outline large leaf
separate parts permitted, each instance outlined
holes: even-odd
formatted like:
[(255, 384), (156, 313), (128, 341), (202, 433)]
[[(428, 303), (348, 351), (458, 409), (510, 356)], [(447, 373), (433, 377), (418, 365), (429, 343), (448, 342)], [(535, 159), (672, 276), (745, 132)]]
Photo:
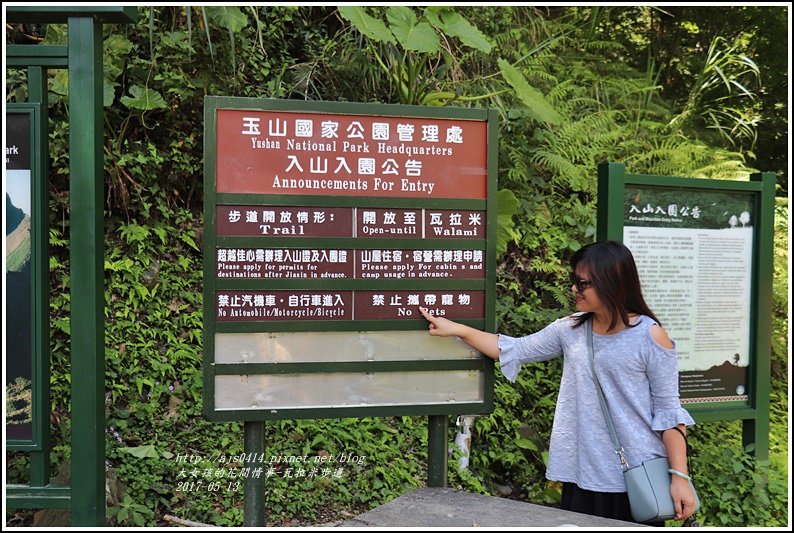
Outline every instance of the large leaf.
[(532, 441), (528, 439), (520, 438), (514, 441), (516, 445), (520, 448), (529, 450), (533, 451), (537, 451), (538, 449), (537, 445)]
[(369, 38), (379, 42), (395, 43), (395, 40), (393, 35), (382, 21), (367, 14), (362, 7), (350, 6), (342, 6), (337, 9), (341, 16), (348, 21), (361, 33)]
[(103, 103), (104, 107), (108, 107), (113, 104), (115, 97), (115, 88), (119, 85), (114, 81), (122, 74), (126, 60), (133, 46), (132, 42), (122, 35), (112, 35), (104, 40), (103, 75)]
[[(64, 97), (69, 94), (69, 71), (66, 69), (58, 69), (55, 73), (50, 82), (50, 91)], [(102, 105), (105, 107), (110, 107), (116, 98), (116, 87), (119, 85), (106, 77), (102, 81)]]
[(410, 8), (397, 6), (391, 7), (387, 10), (387, 18), (392, 32), (399, 42), (405, 49), (428, 53), (433, 53), (438, 51), (440, 43), (438, 36), (434, 29), (426, 22), (416, 23), (416, 16)]
[(438, 28), (443, 30), (444, 23), (440, 20), (441, 13), (450, 9), (450, 8), (442, 6), (429, 6), (425, 8), (423, 13), (425, 17), (430, 23)]
[(112, 83), (105, 79), (103, 82), (103, 106), (108, 107), (112, 105), (114, 101), (115, 97), (115, 90), (116, 84)]
[(166, 107), (166, 102), (157, 91), (144, 87), (133, 85), (130, 89), (131, 98), (127, 96), (121, 97), (121, 102), (128, 107), (146, 111)]
[(427, 53), (433, 53), (438, 52), (440, 45), (439, 37), (431, 25), (425, 22), (422, 22), (409, 29), (408, 33), (402, 34), (399, 28), (392, 28), (394, 33), (405, 49)]
[(220, 27), (226, 28), (235, 33), (239, 32), (249, 25), (248, 17), (237, 7), (230, 6), (224, 6), (220, 7), (206, 7), (206, 12), (209, 18)]
[(417, 17), (413, 10), (407, 7), (401, 6), (392, 6), (387, 9), (387, 19), (391, 27), (392, 31), (394, 31), (394, 27), (398, 25), (400, 26), (409, 27), (415, 26), (417, 22)]
[(59, 95), (64, 96), (68, 95), (69, 80), (68, 73), (68, 69), (57, 69), (51, 79), (50, 86), (50, 90), (55, 93)]
[(124, 452), (139, 458), (159, 458), (159, 455), (154, 445), (148, 445), (133, 447), (124, 447), (118, 448), (119, 451)]
[(461, 15), (449, 7), (437, 6), (428, 6), (424, 11), (424, 15), (430, 23), (438, 28), (447, 35), (459, 38), (463, 44), (480, 50), (487, 53), (492, 49), (493, 45), (482, 32), (472, 25)]
[(126, 60), (134, 44), (124, 36), (114, 34), (105, 39), (104, 43), (103, 74), (106, 80), (113, 82), (122, 73)]
[(505, 252), (509, 243), (516, 241), (521, 235), (515, 230), (515, 224), (512, 217), (518, 212), (519, 201), (511, 190), (507, 189), (502, 189), (497, 192), (497, 221), (496, 252), (497, 256)]
[(44, 45), (68, 45), (68, 26), (65, 24), (48, 24), (46, 27), (46, 36), (44, 40), (41, 44)]
[(502, 58), (498, 58), (498, 63), (503, 76), (515, 91), (520, 100), (526, 105), (529, 113), (532, 118), (538, 121), (553, 124), (558, 124), (562, 122), (563, 118), (546, 99), (541, 92), (530, 85), (522, 73)]
[(441, 20), (443, 24), (442, 30), (448, 35), (458, 37), (464, 45), (489, 53), (494, 45), (475, 27), (460, 14), (453, 11), (446, 11), (442, 13)]

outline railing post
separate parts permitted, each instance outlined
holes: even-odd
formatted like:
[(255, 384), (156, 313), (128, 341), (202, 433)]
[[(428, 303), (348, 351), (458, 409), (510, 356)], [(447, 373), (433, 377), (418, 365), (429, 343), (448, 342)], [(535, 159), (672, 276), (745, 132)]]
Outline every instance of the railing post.
[(73, 526), (105, 526), (105, 481), (104, 314), (104, 226), (103, 125), (102, 119), (103, 87), (103, 58), (102, 23), (90, 16), (68, 18), (70, 194), (71, 366), (72, 408), (72, 483), (71, 518)]

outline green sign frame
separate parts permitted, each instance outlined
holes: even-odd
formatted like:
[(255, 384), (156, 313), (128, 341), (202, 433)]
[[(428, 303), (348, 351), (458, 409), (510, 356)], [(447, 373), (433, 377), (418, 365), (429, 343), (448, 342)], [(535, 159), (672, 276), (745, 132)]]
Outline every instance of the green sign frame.
[(48, 189), (44, 173), (46, 166), (47, 131), (40, 102), (30, 103), (10, 103), (6, 105), (6, 116), (13, 114), (27, 116), (29, 121), (30, 177), (31, 226), (30, 275), (30, 325), (31, 421), (32, 439), (6, 440), (6, 449), (17, 451), (40, 451), (44, 450), (45, 424), (49, 424), (49, 291), (48, 234)]
[[(39, 145), (42, 152), (41, 176), (47, 178), (48, 141), (47, 130), (47, 74), (49, 68), (68, 68), (69, 82), (70, 260), (70, 311), (72, 432), (71, 443), (72, 477), (70, 486), (53, 485), (50, 473), (49, 408), (49, 368), (42, 368), (40, 414), (42, 426), (41, 451), (30, 450), (30, 483), (5, 486), (5, 501), (9, 508), (47, 508), (70, 509), (72, 526), (104, 526), (106, 522), (105, 465), (104, 315), (103, 260), (104, 227), (102, 207), (104, 203), (102, 101), (102, 22), (128, 23), (137, 21), (138, 7), (101, 7), (9, 6), (6, 10), (6, 22), (68, 23), (68, 45), (7, 45), (5, 54), (6, 68), (27, 68), (28, 102), (40, 104), (42, 122)], [(49, 297), (48, 263), (39, 287)], [(44, 300), (46, 317), (42, 323), (43, 330), (48, 333), (48, 300)], [(42, 228), (45, 244), (48, 237), (46, 229)], [(41, 254), (42, 260), (49, 258), (46, 252)], [(80, 489), (73, 492), (72, 485)]]
[[(314, 321), (308, 329), (306, 321), (236, 322), (216, 322), (216, 290), (280, 290), (285, 289), (349, 291), (362, 290), (469, 290), (484, 291), (485, 319), (460, 319), (463, 323), (488, 331), (495, 331), (496, 218), (497, 136), (498, 117), (495, 110), (352, 103), (291, 101), (286, 100), (208, 96), (205, 100), (204, 185), (204, 417), (214, 421), (259, 421), (277, 419), (417, 415), (479, 414), (491, 412), (493, 408), (493, 361), (485, 357), (472, 359), (420, 360), (407, 354), (405, 360), (387, 361), (294, 362), (288, 363), (215, 363), (215, 333), (241, 333), (323, 331), (365, 332), (427, 330), (427, 322), (417, 313), (417, 318), (396, 320)], [(382, 117), (401, 117), (482, 121), (487, 127), (487, 197), (483, 199), (448, 198), (444, 199), (364, 196), (321, 196), (216, 192), (217, 118), (219, 110), (277, 111)], [(486, 211), (485, 279), (440, 279), (412, 280), (409, 287), (404, 280), (332, 279), (217, 279), (215, 250), (218, 246), (255, 247), (282, 246), (283, 241), (275, 237), (216, 237), (216, 211), (217, 206), (240, 204), (262, 206), (300, 206), (388, 208), (424, 208)], [(484, 401), (465, 403), (271, 409), (265, 408), (219, 411), (215, 404), (215, 377), (225, 375), (289, 375), (327, 373), (355, 373), (445, 371), (481, 371), (484, 385)], [(414, 238), (369, 238), (363, 248), (402, 248), (427, 249), (431, 247), (471, 250), (484, 248), (482, 239), (432, 239), (432, 246), (426, 239)], [(305, 237), (299, 246), (347, 249), (362, 248), (362, 242), (355, 237)]]
[(743, 420), (744, 444), (755, 444), (754, 454), (760, 459), (768, 458), (769, 438), (769, 403), (771, 366), (771, 321), (774, 237), (774, 198), (776, 179), (775, 173), (758, 173), (751, 176), (750, 181), (729, 181), (633, 174), (627, 173), (624, 163), (601, 163), (598, 168), (598, 221), (597, 236), (599, 240), (624, 240), (624, 227), (628, 203), (627, 196), (638, 190), (647, 190), (673, 192), (682, 198), (695, 199), (704, 195), (729, 195), (746, 200), (753, 218), (752, 230), (749, 293), (749, 364), (747, 370), (747, 383), (749, 387), (746, 400), (705, 401), (687, 404), (686, 407), (697, 421)]

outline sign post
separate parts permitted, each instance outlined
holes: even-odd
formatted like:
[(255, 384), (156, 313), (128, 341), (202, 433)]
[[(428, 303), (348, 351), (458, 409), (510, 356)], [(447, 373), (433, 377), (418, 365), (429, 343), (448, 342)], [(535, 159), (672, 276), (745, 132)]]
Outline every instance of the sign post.
[[(493, 362), (458, 340), (429, 337), (419, 306), (487, 331), (494, 331), (495, 243), (496, 116), (492, 111), (429, 107), (209, 97), (205, 99), (204, 414), (210, 420), (251, 422), (272, 419), (422, 415), (434, 417), (432, 436), (450, 414), (490, 412), (493, 404)], [(442, 483), (434, 472), (430, 484)]]

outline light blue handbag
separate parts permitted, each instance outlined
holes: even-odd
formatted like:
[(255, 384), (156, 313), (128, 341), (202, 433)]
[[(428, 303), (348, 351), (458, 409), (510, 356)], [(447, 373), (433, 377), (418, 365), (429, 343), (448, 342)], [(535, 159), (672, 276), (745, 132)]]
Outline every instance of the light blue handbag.
[[(588, 339), (588, 346), (592, 370), (598, 396), (614, 448), (619, 457), (626, 484), (632, 517), (636, 522), (655, 522), (673, 519), (675, 515), (674, 505), (670, 492), (671, 478), (667, 456), (647, 460), (637, 466), (630, 468), (625, 458), (623, 449), (619, 442), (595, 369), (592, 328), (591, 320), (586, 324)], [(689, 483), (695, 495), (695, 512), (699, 508), (700, 502), (695, 488), (690, 478)]]

